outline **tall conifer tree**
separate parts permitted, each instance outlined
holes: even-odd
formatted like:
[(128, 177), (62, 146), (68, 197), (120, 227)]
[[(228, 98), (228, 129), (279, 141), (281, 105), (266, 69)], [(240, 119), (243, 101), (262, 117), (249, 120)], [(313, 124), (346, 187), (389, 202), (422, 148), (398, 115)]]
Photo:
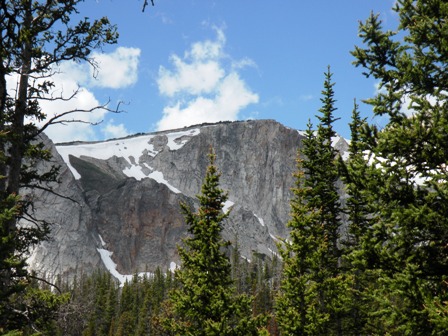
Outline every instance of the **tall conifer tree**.
[(374, 115), (387, 117), (388, 124), (379, 131), (373, 126), (367, 127), (363, 135), (368, 152), (371, 172), (357, 183), (358, 188), (375, 197), (368, 198), (372, 223), (365, 235), (363, 250), (366, 266), (378, 273), (378, 285), (371, 294), (376, 300), (376, 311), (371, 313), (371, 323), (391, 334), (437, 335), (446, 333), (448, 314), (448, 172), (447, 168), (448, 156), (447, 146), (448, 122), (448, 4), (441, 0), (397, 0), (394, 10), (398, 13), (400, 22), (396, 32), (384, 31), (378, 16), (372, 14), (359, 28), (365, 47), (358, 47), (352, 52), (356, 58), (355, 65), (364, 67), (366, 76), (372, 76), (379, 81), (379, 93), (373, 98), (366, 101), (373, 106)]
[(209, 155), (210, 161), (200, 195), (197, 196), (199, 201), (199, 210), (194, 214), (186, 204), (181, 204), (191, 236), (183, 240), (184, 246), (178, 248), (182, 263), (181, 268), (176, 270), (175, 278), (181, 287), (172, 291), (170, 300), (173, 308), (173, 317), (164, 321), (165, 329), (169, 334), (180, 335), (210, 336), (239, 335), (259, 335), (262, 324), (266, 323), (266, 318), (260, 316), (253, 318), (251, 310), (251, 299), (244, 295), (236, 296), (233, 282), (231, 278), (231, 266), (230, 261), (225, 252), (229, 244), (222, 239), (223, 221), (228, 217), (229, 212), (223, 213), (223, 207), (228, 195), (219, 186), (220, 175), (215, 164), (215, 155), (212, 150)]
[[(55, 91), (52, 77), (58, 70), (58, 66), (67, 61), (88, 62), (92, 63), (91, 56), (92, 51), (105, 45), (115, 43), (118, 36), (116, 29), (106, 17), (93, 21), (86, 17), (79, 22), (74, 22), (73, 18), (78, 14), (78, 7), (82, 0), (49, 1), (27, 0), (1, 0), (0, 5), (0, 333), (27, 327), (37, 329), (35, 316), (42, 315), (29, 313), (38, 308), (37, 300), (27, 300), (33, 290), (25, 295), (26, 289), (30, 287), (33, 277), (26, 269), (26, 258), (31, 247), (48, 237), (49, 224), (36, 218), (32, 206), (32, 197), (25, 199), (18, 196), (22, 187), (32, 188), (36, 187), (52, 189), (46, 183), (55, 181), (58, 170), (54, 165), (45, 172), (36, 169), (37, 162), (51, 161), (51, 152), (44, 148), (40, 135), (49, 126), (55, 123), (74, 122), (70, 115), (76, 111), (63, 111), (53, 116), (47, 116), (40, 106), (41, 101), (58, 101), (72, 99), (79, 91), (66, 95), (62, 92), (59, 96)], [(38, 127), (35, 122), (45, 120), (44, 126)], [(18, 226), (20, 218), (27, 224)], [(83, 109), (75, 112), (89, 112)]]
[(370, 240), (366, 234), (373, 223), (368, 200), (375, 196), (368, 192), (366, 187), (360, 187), (360, 183), (371, 181), (365, 177), (369, 175), (371, 179), (375, 179), (371, 168), (364, 159), (364, 147), (362, 130), (367, 121), (361, 119), (358, 105), (355, 99), (352, 117), (352, 121), (349, 125), (351, 132), (351, 140), (349, 146), (349, 156), (347, 162), (339, 157), (340, 172), (347, 196), (344, 208), (348, 226), (345, 234), (341, 241), (343, 248), (342, 266), (349, 280), (351, 299), (348, 306), (347, 328), (352, 335), (367, 334), (374, 334), (379, 331), (373, 327), (368, 318), (369, 313), (375, 310), (375, 304), (370, 298), (370, 291), (374, 288), (376, 276), (366, 266), (367, 255), (365, 245)]
[(296, 183), (293, 190), (294, 196), (291, 202), (292, 217), (287, 226), (291, 229), (290, 237), (280, 249), (284, 262), (284, 275), (279, 296), (277, 300), (277, 315), (280, 328), (285, 335), (344, 335), (343, 317), (347, 299), (344, 294), (346, 283), (339, 267), (340, 257), (340, 250), (338, 246), (339, 232), (341, 223), (339, 198), (336, 184), (338, 179), (337, 152), (332, 145), (333, 138), (336, 134), (333, 129), (335, 106), (332, 76), (329, 67), (325, 77), (322, 104), (318, 118), (320, 122), (316, 133), (309, 124), (301, 153), (306, 159), (299, 158), (296, 176)]

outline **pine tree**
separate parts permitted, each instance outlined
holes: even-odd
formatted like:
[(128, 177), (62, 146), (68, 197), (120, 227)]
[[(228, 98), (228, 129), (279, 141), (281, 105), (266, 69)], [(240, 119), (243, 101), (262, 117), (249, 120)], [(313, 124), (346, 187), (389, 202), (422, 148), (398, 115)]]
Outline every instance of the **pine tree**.
[[(332, 126), (335, 120), (333, 115), (335, 101), (330, 69), (328, 67), (325, 77), (323, 96), (321, 100), (323, 105), (318, 116), (320, 123), (316, 133), (312, 129), (312, 125), (309, 123), (301, 152), (297, 161), (296, 183), (293, 189), (294, 196), (291, 202), (291, 219), (287, 224), (291, 230), (289, 240), (285, 240), (280, 249), (284, 264), (283, 278), (277, 303), (277, 316), (280, 328), (284, 335), (344, 335), (343, 315), (347, 300), (346, 291), (347, 282), (339, 267), (341, 251), (338, 245), (341, 222), (339, 198), (336, 185), (338, 180), (337, 153), (332, 146), (332, 139), (336, 135)], [(300, 158), (301, 153), (306, 159)]]
[(324, 227), (324, 233), (328, 242), (328, 267), (331, 272), (338, 273), (338, 267), (340, 255), (340, 249), (338, 248), (339, 230), (341, 223), (341, 214), (338, 190), (336, 185), (338, 181), (339, 175), (336, 160), (338, 156), (338, 151), (332, 146), (332, 141), (336, 134), (333, 128), (333, 123), (340, 118), (334, 118), (334, 112), (336, 111), (332, 78), (332, 74), (329, 66), (325, 78), (321, 101), (323, 105), (319, 111), (318, 119), (319, 123), (316, 137), (310, 140), (316, 142), (311, 151), (303, 151), (308, 159), (304, 164), (304, 169), (311, 172), (314, 170), (315, 176), (309, 175), (309, 179), (313, 186), (315, 194), (319, 197), (322, 204), (320, 221)]
[(149, 281), (147, 279), (143, 279), (144, 283), (143, 290), (143, 299), (141, 304), (139, 305), (138, 320), (137, 326), (134, 335), (140, 336), (151, 334), (151, 324), (150, 326), (152, 309), (151, 302), (151, 298), (154, 294), (151, 288), (150, 284), (144, 284)]
[(170, 297), (170, 303), (173, 308), (173, 318), (168, 318), (164, 321), (166, 331), (175, 335), (208, 335), (258, 335), (261, 324), (265, 323), (265, 318), (261, 316), (254, 318), (250, 309), (251, 299), (244, 295), (235, 295), (234, 285), (231, 276), (231, 264), (225, 252), (229, 244), (222, 239), (223, 222), (229, 214), (222, 211), (224, 203), (227, 199), (227, 195), (219, 186), (219, 180), (220, 176), (215, 165), (215, 154), (211, 151), (209, 155), (210, 161), (202, 187), (201, 194), (197, 196), (199, 201), (199, 208), (197, 213), (193, 213), (186, 204), (181, 204), (191, 236), (183, 240), (184, 246), (178, 248), (182, 263), (181, 268), (176, 270), (175, 277), (181, 287), (173, 290)]
[(350, 288), (351, 299), (347, 308), (348, 312), (347, 327), (352, 335), (365, 334), (375, 334), (379, 331), (369, 318), (369, 313), (375, 310), (376, 305), (370, 298), (370, 294), (374, 289), (377, 278), (375, 272), (367, 268), (366, 261), (369, 257), (366, 253), (365, 244), (370, 242), (367, 234), (369, 227), (373, 225), (368, 199), (375, 195), (368, 193), (365, 187), (361, 188), (360, 184), (376, 179), (374, 175), (370, 175), (372, 170), (365, 160), (364, 155), (364, 147), (362, 136), (362, 130), (366, 123), (365, 119), (361, 119), (358, 105), (355, 99), (352, 115), (352, 121), (349, 125), (351, 132), (351, 140), (349, 146), (349, 156), (346, 162), (339, 157), (340, 176), (344, 183), (345, 191), (347, 195), (344, 210), (348, 224), (347, 231), (342, 240), (343, 252), (342, 267), (346, 273)]
[(391, 334), (437, 335), (446, 333), (448, 310), (447, 290), (448, 266), (448, 171), (446, 167), (448, 160), (447, 142), (448, 124), (447, 94), (448, 90), (448, 7), (445, 0), (424, 0), (418, 1), (398, 0), (394, 8), (399, 16), (400, 23), (396, 32), (384, 31), (378, 16), (372, 14), (360, 27), (360, 33), (366, 48), (358, 47), (352, 52), (356, 58), (355, 65), (365, 68), (365, 76), (372, 76), (379, 81), (379, 91), (375, 97), (365, 102), (373, 106), (374, 115), (387, 117), (388, 123), (381, 131), (374, 126), (369, 126), (362, 132), (370, 172), (356, 182), (356, 187), (366, 195), (371, 223), (363, 238), (363, 261), (369, 269), (376, 272), (378, 277), (377, 285), (370, 293), (376, 304), (370, 314), (369, 323)]
[[(54, 95), (51, 77), (60, 63), (67, 61), (90, 61), (89, 56), (92, 50), (116, 41), (117, 37), (115, 29), (106, 18), (92, 22), (87, 18), (76, 24), (71, 21), (71, 15), (77, 13), (77, 7), (81, 0), (54, 1), (18, 0), (1, 0), (0, 5), (0, 248), (0, 333), (27, 325), (36, 328), (29, 312), (33, 307), (27, 305), (25, 292), (32, 280), (26, 269), (26, 254), (30, 247), (46, 238), (49, 232), (49, 224), (35, 218), (32, 213), (31, 201), (18, 197), (20, 188), (47, 187), (44, 183), (55, 180), (58, 169), (54, 166), (42, 174), (36, 169), (37, 161), (49, 161), (51, 154), (43, 146), (40, 135), (50, 124), (60, 122), (73, 122), (69, 116), (72, 111), (61, 111), (58, 115), (50, 117), (45, 125), (39, 128), (30, 120), (43, 120), (47, 117), (38, 104), (43, 100), (58, 100), (68, 98)], [(13, 88), (8, 87), (7, 78), (18, 78)], [(29, 225), (17, 226), (20, 218)]]

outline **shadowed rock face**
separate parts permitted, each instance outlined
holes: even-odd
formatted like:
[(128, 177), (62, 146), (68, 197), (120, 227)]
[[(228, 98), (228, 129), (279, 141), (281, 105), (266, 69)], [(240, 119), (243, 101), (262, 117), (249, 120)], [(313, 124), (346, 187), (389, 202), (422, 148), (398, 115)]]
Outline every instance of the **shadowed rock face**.
[[(287, 237), (286, 223), (289, 218), (289, 204), (297, 151), (301, 144), (302, 135), (297, 131), (285, 127), (275, 121), (264, 120), (210, 124), (113, 140), (107, 142), (62, 144), (51, 148), (55, 151), (55, 159), (61, 166), (60, 184), (53, 186), (58, 193), (76, 200), (75, 202), (39, 191), (36, 210), (38, 215), (54, 223), (53, 239), (36, 248), (30, 258), (31, 268), (51, 276), (59, 274), (71, 276), (81, 272), (89, 272), (106, 264), (110, 268), (110, 262), (101, 259), (98, 249), (109, 250), (118, 272), (124, 274), (147, 271), (154, 271), (156, 267), (168, 268), (172, 262), (179, 263), (176, 247), (186, 233), (186, 226), (178, 204), (184, 201), (192, 207), (197, 207), (195, 195), (199, 193), (208, 162), (207, 154), (211, 145), (217, 154), (216, 164), (221, 172), (221, 187), (229, 192), (229, 201), (226, 208), (232, 205), (231, 215), (224, 225), (224, 238), (231, 241), (238, 239), (242, 255), (250, 259), (254, 251), (271, 257), (276, 251), (277, 237)], [(342, 138), (334, 142), (336, 148), (345, 152), (347, 144)]]
[(98, 230), (106, 244), (105, 248), (115, 253), (118, 270), (121, 274), (131, 274), (136, 271), (154, 270), (155, 266), (167, 268), (171, 261), (177, 261), (176, 247), (181, 237), (185, 234), (186, 228), (183, 218), (179, 210), (179, 202), (188, 200), (185, 196), (171, 192), (168, 187), (151, 179), (144, 179), (140, 181), (133, 179), (128, 179), (108, 193), (98, 197), (95, 207), (94, 219)]

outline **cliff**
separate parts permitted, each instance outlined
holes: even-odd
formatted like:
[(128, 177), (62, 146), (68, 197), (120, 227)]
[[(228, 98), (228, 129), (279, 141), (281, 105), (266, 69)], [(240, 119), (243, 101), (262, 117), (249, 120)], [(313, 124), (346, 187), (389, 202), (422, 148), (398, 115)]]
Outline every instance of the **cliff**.
[[(199, 193), (208, 161), (207, 155), (211, 145), (217, 154), (216, 164), (221, 172), (221, 187), (229, 192), (229, 199), (225, 209), (231, 208), (231, 216), (224, 224), (224, 238), (231, 241), (238, 240), (242, 255), (249, 259), (254, 252), (270, 257), (276, 253), (276, 243), (278, 239), (287, 235), (286, 223), (289, 218), (289, 204), (297, 151), (301, 145), (302, 133), (284, 126), (272, 120), (258, 120), (199, 125), (177, 130), (145, 134), (102, 142), (61, 144), (52, 147), (55, 162), (61, 166), (60, 183), (53, 186), (55, 192), (63, 197), (40, 190), (32, 191), (36, 204), (36, 215), (53, 223), (52, 239), (43, 243), (34, 250), (29, 259), (31, 267), (40, 273), (52, 278), (57, 275), (72, 276), (81, 272), (90, 272), (97, 268), (105, 267), (123, 282), (125, 276), (137, 272), (154, 271), (157, 266), (166, 269), (179, 263), (176, 247), (186, 233), (186, 227), (179, 206), (179, 202), (185, 202), (193, 207), (197, 206), (195, 195)], [(339, 137), (334, 139), (334, 146), (343, 153), (348, 148), (345, 140)]]

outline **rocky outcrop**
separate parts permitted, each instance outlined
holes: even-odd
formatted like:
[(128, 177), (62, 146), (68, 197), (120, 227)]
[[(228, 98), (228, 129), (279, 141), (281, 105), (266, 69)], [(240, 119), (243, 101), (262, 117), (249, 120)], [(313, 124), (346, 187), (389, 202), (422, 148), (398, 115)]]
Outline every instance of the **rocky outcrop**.
[[(185, 202), (192, 207), (197, 207), (196, 195), (200, 190), (208, 162), (207, 154), (211, 145), (217, 154), (216, 164), (222, 173), (220, 186), (230, 194), (226, 209), (231, 208), (231, 215), (224, 225), (224, 238), (234, 242), (237, 238), (242, 255), (250, 259), (254, 251), (269, 257), (276, 253), (277, 239), (287, 235), (286, 223), (289, 218), (289, 202), (297, 152), (303, 137), (300, 132), (287, 128), (272, 120), (230, 122), (194, 126), (178, 130), (139, 135), (105, 142), (61, 144), (56, 146), (55, 158), (61, 166), (61, 183), (55, 186), (60, 194), (69, 197), (61, 199), (43, 192), (37, 196), (39, 215), (54, 222), (53, 239), (43, 244), (33, 251), (30, 261), (32, 268), (47, 274), (74, 274), (81, 271), (89, 272), (97, 267), (115, 268), (121, 274), (131, 274), (135, 272), (153, 271), (157, 267), (167, 268), (179, 262), (176, 247), (186, 233), (186, 227), (178, 203)], [(334, 141), (336, 149), (346, 150), (347, 143), (339, 137)]]
[(34, 209), (33, 216), (37, 219), (51, 223), (51, 235), (49, 239), (43, 242), (31, 252), (28, 262), (33, 269), (40, 274), (52, 279), (59, 275), (64, 278), (72, 279), (75, 274), (89, 273), (104, 266), (96, 248), (99, 242), (90, 207), (85, 201), (83, 191), (68, 167), (64, 162), (49, 139), (44, 136), (44, 141), (47, 147), (52, 150), (53, 160), (38, 167), (40, 171), (48, 171), (49, 165), (55, 165), (60, 167), (58, 182), (45, 185), (52, 192), (42, 189), (22, 190), (23, 195), (34, 202)]

